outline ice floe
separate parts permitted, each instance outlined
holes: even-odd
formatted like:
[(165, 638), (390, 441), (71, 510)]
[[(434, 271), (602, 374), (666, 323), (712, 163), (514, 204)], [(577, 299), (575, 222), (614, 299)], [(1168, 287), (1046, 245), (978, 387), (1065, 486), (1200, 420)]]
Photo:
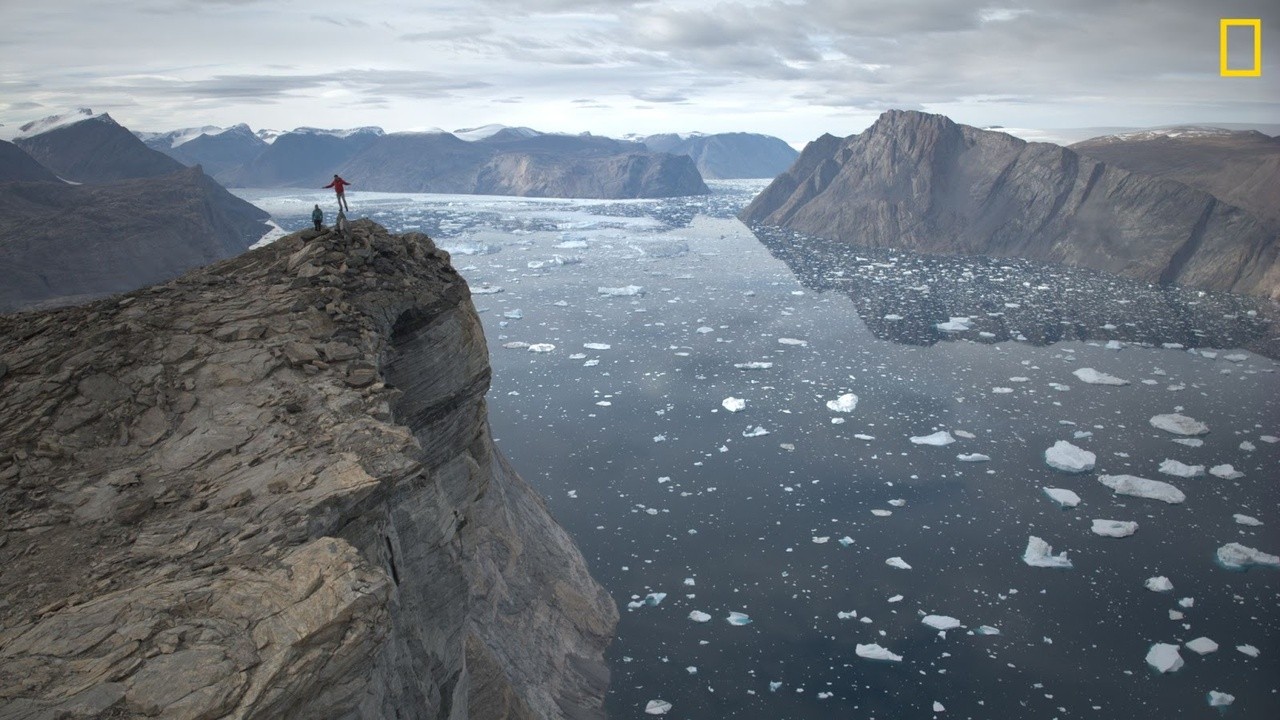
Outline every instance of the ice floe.
[(737, 626), (743, 626), (751, 623), (752, 621), (750, 617), (744, 613), (730, 611), (726, 619), (729, 624)]
[(611, 345), (604, 343), (590, 342), (588, 343), (584, 343), (583, 347), (586, 349), (600, 351), (607, 350), (611, 350)]
[(1104, 519), (1093, 519), (1091, 530), (1094, 534), (1108, 537), (1121, 538), (1130, 536), (1134, 534), (1138, 527), (1137, 523), (1132, 521), (1120, 521)]
[(941, 446), (945, 446), (955, 442), (955, 438), (947, 431), (939, 431), (926, 436), (912, 436), (910, 440), (913, 444), (922, 445)]
[(1085, 472), (1094, 468), (1096, 457), (1094, 453), (1084, 450), (1066, 441), (1057, 441), (1053, 446), (1045, 451), (1044, 455), (1046, 463), (1052, 468), (1066, 472), (1075, 473)]
[(1216, 555), (1218, 562), (1226, 568), (1243, 570), (1255, 565), (1267, 567), (1280, 568), (1280, 557), (1273, 555), (1233, 542), (1222, 546), (1217, 550)]
[(846, 393), (841, 395), (835, 400), (826, 401), (826, 407), (833, 412), (847, 413), (855, 411), (858, 401), (858, 395), (851, 393)]
[(940, 330), (947, 332), (960, 332), (972, 329), (972, 318), (965, 316), (960, 317), (952, 317), (946, 322), (936, 324), (935, 327)]
[(1152, 645), (1147, 654), (1145, 660), (1152, 668), (1161, 673), (1175, 672), (1185, 665), (1180, 655), (1178, 646), (1166, 643), (1157, 643)]
[(1092, 368), (1085, 367), (1076, 370), (1071, 373), (1084, 383), (1098, 385), (1106, 385), (1117, 386), (1130, 385), (1129, 381), (1104, 373), (1098, 371)]
[(1076, 507), (1082, 501), (1077, 493), (1067, 489), (1043, 487), (1044, 493), (1054, 501), (1064, 508)]
[(877, 644), (856, 644), (855, 651), (858, 656), (867, 659), (892, 662), (901, 662), (903, 658), (899, 655), (893, 653)]
[(975, 463), (980, 462), (988, 462), (991, 458), (987, 455), (978, 453), (966, 454), (957, 454), (957, 460), (964, 462), (971, 462)]
[(535, 343), (528, 346), (527, 351), (535, 353), (549, 353), (555, 350), (556, 346), (550, 343)]
[(961, 626), (960, 621), (954, 617), (938, 615), (927, 615), (922, 618), (921, 622), (935, 629), (944, 631), (956, 628)]
[(986, 636), (1000, 635), (1001, 631), (995, 627), (987, 625), (982, 625), (974, 630), (974, 634)]
[(1214, 690), (1210, 690), (1207, 695), (1207, 701), (1210, 707), (1223, 707), (1231, 705), (1235, 701), (1235, 697), (1230, 694), (1221, 692)]
[(798, 339), (786, 337), (781, 337), (776, 340), (780, 344), (794, 346), (806, 347), (808, 344), (807, 340)]
[(774, 363), (770, 362), (764, 362), (755, 361), (751, 362), (739, 363), (734, 364), (735, 369), (748, 370), (762, 370), (772, 368)]
[(641, 296), (645, 293), (643, 286), (631, 285), (619, 287), (607, 287), (601, 286), (597, 288), (597, 294), (604, 296)]
[(1034, 567), (1072, 569), (1072, 563), (1067, 557), (1066, 551), (1054, 556), (1052, 548), (1045, 540), (1035, 536), (1030, 536), (1022, 558), (1027, 565)]
[(745, 438), (750, 438), (764, 436), (770, 434), (769, 431), (760, 426), (756, 426), (753, 428), (749, 428), (741, 434)]
[(1172, 414), (1162, 414), (1151, 417), (1149, 422), (1153, 427), (1173, 434), (1191, 436), (1207, 434), (1209, 430), (1207, 425), (1182, 414), (1174, 413)]
[(886, 559), (885, 564), (898, 569), (906, 570), (910, 570), (913, 568), (900, 557), (896, 556)]
[(1204, 465), (1188, 465), (1176, 460), (1166, 459), (1160, 464), (1159, 472), (1177, 477), (1186, 478), (1198, 477), (1204, 474), (1205, 470)]
[(1254, 527), (1260, 526), (1264, 525), (1261, 521), (1251, 516), (1237, 513), (1238, 514), (1233, 514), (1233, 518), (1237, 524)]
[(1185, 643), (1187, 648), (1200, 655), (1204, 655), (1215, 652), (1219, 649), (1219, 644), (1207, 637), (1202, 636)]
[(1230, 480), (1241, 478), (1245, 475), (1237, 470), (1230, 464), (1221, 464), (1210, 468), (1208, 473), (1220, 478)]
[(1147, 589), (1154, 592), (1171, 592), (1173, 589), (1173, 583), (1165, 576), (1155, 576), (1147, 579), (1144, 584)]
[(666, 715), (673, 707), (671, 703), (664, 700), (656, 699), (647, 702), (645, 709), (645, 714), (656, 715)]
[(1183, 492), (1169, 483), (1128, 475), (1100, 475), (1097, 480), (1111, 489), (1117, 494), (1162, 501), (1171, 504), (1176, 504), (1184, 502), (1186, 498)]
[(726, 397), (721, 403), (724, 408), (730, 412), (739, 412), (745, 409), (746, 405), (746, 401), (743, 399), (732, 397)]
[(1256, 658), (1260, 655), (1260, 651), (1257, 647), (1250, 644), (1237, 645), (1236, 649), (1243, 654), (1252, 658)]
[(688, 614), (688, 619), (695, 622), (704, 623), (712, 619), (710, 614), (697, 610), (693, 610)]

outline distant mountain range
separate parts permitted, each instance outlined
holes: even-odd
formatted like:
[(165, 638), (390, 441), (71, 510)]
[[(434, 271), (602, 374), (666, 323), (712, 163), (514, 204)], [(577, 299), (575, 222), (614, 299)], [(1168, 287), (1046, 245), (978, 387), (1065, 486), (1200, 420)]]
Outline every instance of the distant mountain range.
[(620, 140), (598, 136), (543, 133), (530, 128), (492, 125), (462, 130), (388, 133), (374, 127), (337, 130), (302, 128), (287, 132), (253, 131), (246, 125), (231, 128), (199, 127), (160, 133), (137, 133), (149, 146), (187, 165), (199, 164), (223, 184), (233, 187), (319, 187), (336, 172), (355, 183), (355, 189), (406, 192), (478, 193), (554, 197), (623, 198), (676, 196), (707, 193), (703, 178), (773, 177), (788, 168), (798, 153), (779, 138), (743, 133), (638, 136)]
[[(1280, 298), (1280, 240), (1270, 219), (1247, 209), (1267, 190), (1268, 159), (1210, 162), (1210, 156), (1234, 156), (1208, 149), (1198, 138), (1182, 154), (1154, 151), (1142, 143), (1165, 143), (1157, 138), (1118, 138), (1087, 143), (1080, 151), (1046, 143), (1028, 143), (1008, 135), (957, 124), (942, 116), (910, 111), (888, 111), (863, 133), (843, 138), (824, 135), (807, 146), (791, 169), (776, 179), (739, 216), (748, 223), (782, 227), (821, 238), (872, 247), (892, 247), (932, 253), (1010, 256), (1087, 267), (1151, 281)], [(1250, 155), (1262, 139), (1234, 136), (1215, 140)], [(1124, 165), (1140, 167), (1151, 175), (1126, 169)], [(1117, 159), (1105, 162), (1094, 157), (1095, 153)], [(1215, 190), (1233, 198), (1234, 203), (1207, 190)]]
[(268, 214), (231, 194), (200, 171), (152, 149), (108, 116), (82, 112), (27, 125), (13, 144), (0, 142), (0, 268), (4, 268), (5, 281), (0, 287), (0, 313), (37, 305), (64, 304), (129, 290), (170, 279), (192, 268), (239, 254), (269, 231)]

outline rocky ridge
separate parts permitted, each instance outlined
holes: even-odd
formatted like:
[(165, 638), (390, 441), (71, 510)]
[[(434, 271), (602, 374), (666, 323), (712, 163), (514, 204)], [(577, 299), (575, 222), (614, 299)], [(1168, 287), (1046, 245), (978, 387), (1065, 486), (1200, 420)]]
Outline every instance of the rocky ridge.
[(600, 658), (618, 616), (612, 601), (592, 579), (572, 542), (490, 441), (484, 397), (490, 373), (485, 342), (466, 284), (427, 236), (393, 236), (369, 221), (356, 221), (348, 236), (303, 232), (156, 287), (74, 308), (0, 317), (0, 564), (0, 718), (154, 717), (175, 718), (599, 718), (607, 676)]
[(1015, 257), (1086, 267), (1157, 283), (1170, 283), (1280, 299), (1280, 239), (1265, 221), (1208, 193), (1171, 180), (1123, 170), (1054, 144), (1025, 142), (1011, 136), (957, 124), (942, 116), (910, 111), (888, 111), (863, 133), (842, 139), (826, 135), (807, 146), (790, 171), (777, 178), (739, 216), (748, 223), (786, 228), (809, 235), (869, 247), (890, 247), (921, 252)]

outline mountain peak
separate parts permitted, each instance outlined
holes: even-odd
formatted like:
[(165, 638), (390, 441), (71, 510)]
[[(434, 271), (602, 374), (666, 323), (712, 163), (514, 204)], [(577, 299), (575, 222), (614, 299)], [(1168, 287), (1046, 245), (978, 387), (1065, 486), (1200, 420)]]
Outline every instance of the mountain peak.
[(26, 123), (19, 127), (19, 132), (16, 137), (23, 138), (28, 138), (54, 130), (88, 120), (95, 120), (111, 124), (118, 124), (106, 113), (94, 114), (90, 108), (79, 108), (71, 112), (48, 116), (44, 118)]

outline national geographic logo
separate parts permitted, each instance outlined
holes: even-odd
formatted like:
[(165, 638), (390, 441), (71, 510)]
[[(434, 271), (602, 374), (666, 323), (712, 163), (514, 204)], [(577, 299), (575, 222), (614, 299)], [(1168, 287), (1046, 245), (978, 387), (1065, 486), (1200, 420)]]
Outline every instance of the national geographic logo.
[[(1220, 76), (1225, 77), (1261, 77), (1261, 70), (1262, 36), (1261, 29), (1261, 19), (1235, 19), (1221, 18), (1220, 23)], [(1252, 28), (1252, 66), (1245, 68), (1231, 68), (1228, 61), (1229, 49), (1229, 28)]]

